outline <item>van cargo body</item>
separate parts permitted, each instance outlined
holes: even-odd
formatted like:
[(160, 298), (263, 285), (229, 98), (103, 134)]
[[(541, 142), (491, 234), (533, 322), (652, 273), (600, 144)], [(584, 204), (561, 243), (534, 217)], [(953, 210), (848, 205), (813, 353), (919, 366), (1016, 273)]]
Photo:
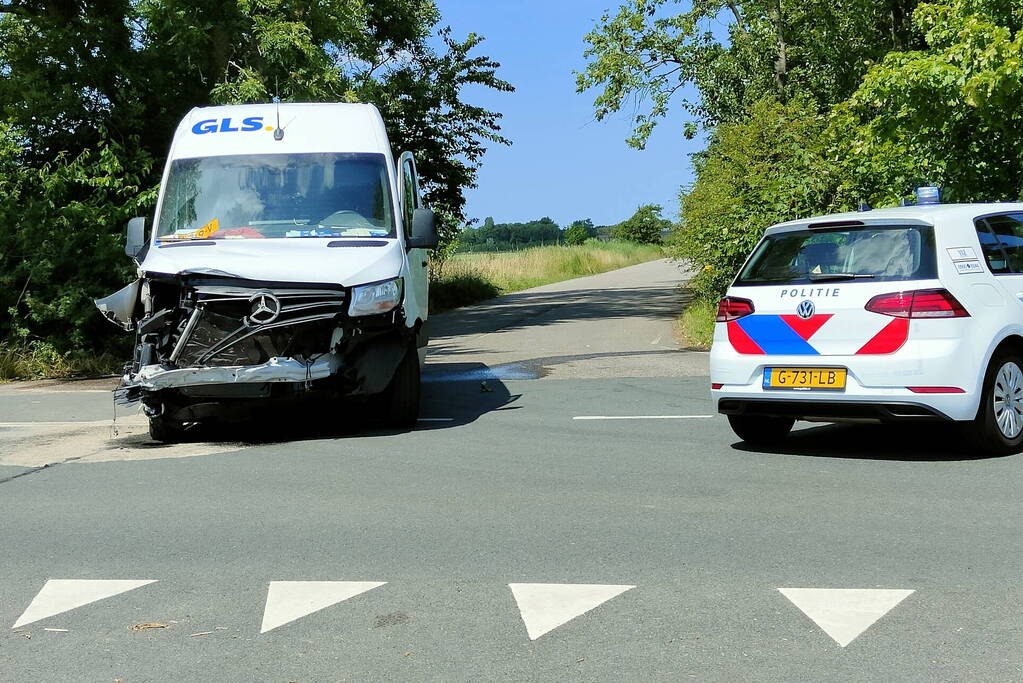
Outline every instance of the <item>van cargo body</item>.
[(314, 391), (341, 398), (380, 397), (381, 417), (395, 426), (411, 426), (418, 412), (419, 372), (426, 346), (428, 250), (437, 245), (432, 212), (422, 207), (414, 160), (407, 152), (395, 163), (382, 119), (374, 106), (350, 104), (258, 104), (193, 109), (174, 133), (152, 225), (135, 218), (129, 225), (126, 252), (139, 263), (139, 280), (96, 304), (108, 319), (136, 335), (135, 355), (116, 394), (120, 403), (142, 402), (155, 438), (172, 441), (192, 425), (218, 416), (226, 401), (297, 396)]

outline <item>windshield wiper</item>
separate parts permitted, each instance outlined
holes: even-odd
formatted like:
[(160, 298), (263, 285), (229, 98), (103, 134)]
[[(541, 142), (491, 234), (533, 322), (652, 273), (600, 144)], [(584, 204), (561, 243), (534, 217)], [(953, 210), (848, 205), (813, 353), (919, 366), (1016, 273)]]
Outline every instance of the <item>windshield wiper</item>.
[(851, 280), (858, 279), (872, 279), (876, 276), (871, 274), (837, 273), (808, 273), (807, 278), (813, 282), (822, 281)]

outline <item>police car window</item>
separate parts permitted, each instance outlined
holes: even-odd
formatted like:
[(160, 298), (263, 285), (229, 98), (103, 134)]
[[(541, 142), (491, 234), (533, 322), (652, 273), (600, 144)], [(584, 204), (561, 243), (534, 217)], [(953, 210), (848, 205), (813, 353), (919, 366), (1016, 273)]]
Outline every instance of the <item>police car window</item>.
[(210, 240), (321, 237), (394, 237), (394, 222), (385, 156), (378, 154), (254, 154), (180, 159), (171, 164), (158, 223), (158, 239), (165, 241), (204, 239)]
[(1010, 215), (992, 216), (977, 222), (978, 235), (982, 249), (992, 272), (999, 274), (1012, 273), (1023, 273), (1023, 215)]
[(929, 227), (868, 226), (837, 230), (820, 231), (802, 230), (778, 233), (765, 237), (736, 281), (735, 285), (754, 285), (808, 283), (831, 280), (854, 280), (891, 281), (936, 278), (936, 268), (933, 229)]

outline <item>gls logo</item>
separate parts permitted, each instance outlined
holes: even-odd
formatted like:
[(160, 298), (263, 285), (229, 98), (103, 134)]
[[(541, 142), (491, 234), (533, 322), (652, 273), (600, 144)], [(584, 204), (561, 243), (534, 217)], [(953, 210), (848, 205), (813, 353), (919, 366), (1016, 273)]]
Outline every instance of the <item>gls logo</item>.
[[(204, 120), (196, 123), (192, 128), (192, 132), (197, 135), (220, 132), (250, 132), (260, 130), (264, 128), (262, 116), (257, 117), (248, 117), (243, 119), (240, 127), (232, 126), (232, 118), (226, 118), (219, 120)], [(273, 126), (265, 126), (266, 131), (272, 130)]]

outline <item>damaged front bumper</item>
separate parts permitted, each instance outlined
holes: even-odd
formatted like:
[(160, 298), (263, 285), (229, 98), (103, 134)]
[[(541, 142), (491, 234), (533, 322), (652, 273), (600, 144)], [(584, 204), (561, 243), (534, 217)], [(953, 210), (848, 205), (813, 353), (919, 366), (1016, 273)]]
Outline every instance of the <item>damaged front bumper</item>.
[(328, 358), (322, 358), (308, 364), (289, 358), (273, 358), (261, 365), (174, 369), (159, 365), (144, 366), (134, 377), (134, 382), (141, 388), (152, 391), (170, 388), (207, 385), (242, 383), (304, 382), (328, 378), (336, 372), (341, 361), (331, 353)]
[(401, 306), (385, 314), (355, 318), (347, 316), (349, 290), (336, 285), (255, 282), (207, 275), (148, 277), (141, 281), (137, 307), (118, 300), (116, 308), (105, 300), (111, 321), (124, 326), (125, 313), (131, 315), (131, 326), (138, 334), (135, 356), (114, 396), (116, 403), (127, 405), (143, 400), (148, 410), (163, 403), (186, 403), (197, 397), (270, 395), (270, 384), (291, 392), (310, 389), (314, 382), (334, 378), (330, 390), (343, 395), (373, 394), (384, 390), (408, 347), (413, 331), (406, 326)]

